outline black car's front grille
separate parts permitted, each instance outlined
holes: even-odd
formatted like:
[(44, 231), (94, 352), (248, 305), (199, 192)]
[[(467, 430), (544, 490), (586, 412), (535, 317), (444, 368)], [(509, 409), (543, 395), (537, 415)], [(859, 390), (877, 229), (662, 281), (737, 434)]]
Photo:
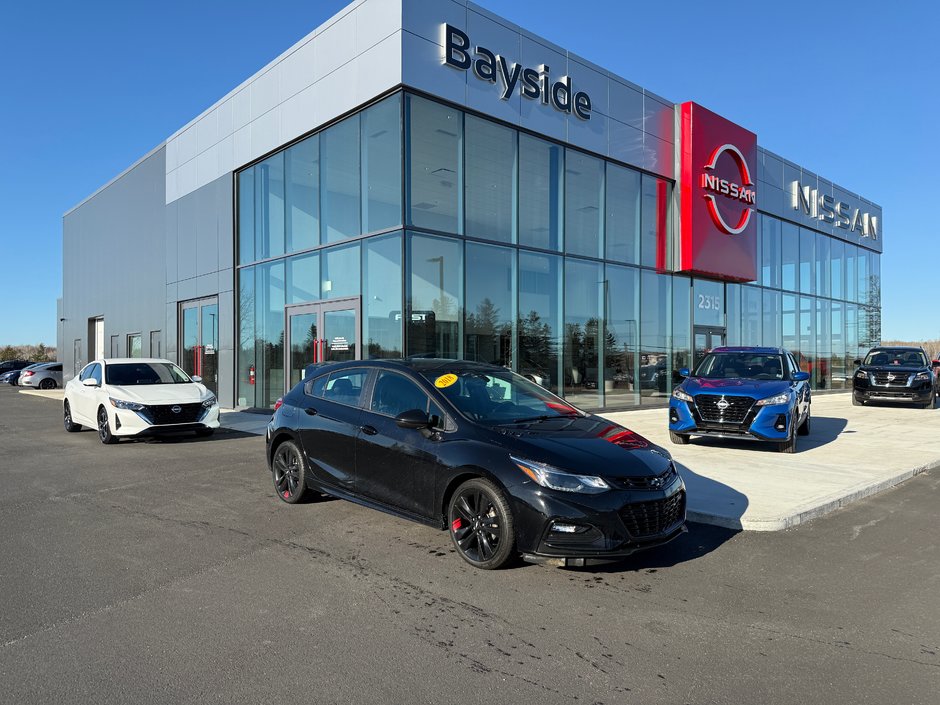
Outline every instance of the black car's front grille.
[(669, 486), (673, 481), (677, 474), (675, 467), (671, 464), (664, 472), (657, 476), (651, 477), (636, 477), (618, 478), (611, 480), (615, 485), (623, 489), (656, 490), (660, 490)]
[(141, 413), (147, 417), (153, 425), (160, 425), (190, 423), (196, 422), (203, 416), (205, 409), (201, 403), (194, 403), (190, 404), (168, 405), (149, 405)]
[(623, 507), (619, 512), (621, 519), (629, 532), (634, 538), (641, 538), (653, 536), (661, 533), (681, 519), (685, 512), (685, 491), (680, 491), (666, 499), (630, 504)]
[(754, 403), (754, 398), (747, 396), (728, 396), (712, 394), (699, 394), (694, 397), (698, 411), (703, 421), (741, 424)]
[(907, 386), (910, 375), (908, 373), (894, 372), (871, 372), (875, 384), (880, 386), (901, 387)]

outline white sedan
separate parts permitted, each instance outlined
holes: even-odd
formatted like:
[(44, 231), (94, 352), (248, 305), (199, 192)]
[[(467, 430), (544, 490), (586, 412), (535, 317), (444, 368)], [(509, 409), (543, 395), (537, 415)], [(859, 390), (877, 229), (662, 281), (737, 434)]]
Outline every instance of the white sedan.
[(97, 429), (100, 441), (106, 444), (116, 443), (119, 438), (189, 431), (208, 437), (219, 425), (219, 408), (216, 396), (202, 384), (200, 377), (191, 377), (170, 361), (162, 359), (116, 358), (91, 361), (65, 387), (63, 410), (65, 431), (77, 432), (84, 426)]

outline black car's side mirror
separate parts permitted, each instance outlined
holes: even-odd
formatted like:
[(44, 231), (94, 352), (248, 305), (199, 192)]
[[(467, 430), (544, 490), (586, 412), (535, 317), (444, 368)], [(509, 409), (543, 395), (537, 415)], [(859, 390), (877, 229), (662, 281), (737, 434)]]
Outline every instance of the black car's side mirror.
[(854, 361), (854, 365), (857, 366), (861, 366), (862, 362), (861, 359), (857, 359), (855, 360)]
[(396, 425), (402, 428), (415, 429), (419, 429), (428, 428), (432, 421), (426, 412), (418, 409), (412, 409), (400, 413), (395, 419)]

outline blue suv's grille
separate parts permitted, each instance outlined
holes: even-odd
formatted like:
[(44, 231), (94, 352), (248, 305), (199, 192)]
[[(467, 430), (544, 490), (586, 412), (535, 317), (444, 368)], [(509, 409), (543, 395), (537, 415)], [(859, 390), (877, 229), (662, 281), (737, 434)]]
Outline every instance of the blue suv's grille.
[(694, 397), (696, 406), (703, 421), (709, 422), (732, 423), (739, 424), (744, 421), (755, 400), (751, 397), (745, 396), (728, 396), (712, 394), (699, 394)]

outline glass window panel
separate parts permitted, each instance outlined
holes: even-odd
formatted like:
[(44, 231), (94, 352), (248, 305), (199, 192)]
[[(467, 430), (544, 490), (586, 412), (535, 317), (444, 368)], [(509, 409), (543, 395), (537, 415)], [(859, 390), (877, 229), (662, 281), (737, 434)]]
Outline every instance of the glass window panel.
[(327, 249), (321, 251), (322, 270), (321, 275), (321, 291), (323, 299), (331, 299), (360, 295), (360, 244), (356, 244)]
[[(880, 254), (869, 251), (867, 255), (869, 266), (869, 280), (868, 295), (866, 303), (870, 306), (881, 307), (881, 294), (880, 285), (881, 277)], [(880, 332), (878, 338), (880, 341)]]
[(408, 330), (407, 337), (408, 355), (432, 354), (438, 357), (460, 358), (462, 337), (460, 329), (462, 320), (463, 292), (462, 288), (463, 258), (463, 243), (456, 240), (410, 234), (408, 238), (408, 283), (407, 302)]
[(746, 345), (742, 339), (742, 301), (741, 284), (728, 283), (725, 285), (726, 299), (726, 329), (727, 345), (734, 346)]
[(815, 285), (814, 263), (815, 263), (815, 232), (804, 228), (800, 228), (800, 241), (799, 290), (803, 293), (814, 293)]
[(237, 405), (241, 407), (253, 407), (257, 406), (255, 399), (256, 386), (251, 378), (250, 372), (256, 369), (255, 344), (255, 268), (243, 268), (238, 271), (238, 336)]
[(369, 239), (363, 242), (363, 326), (364, 356), (368, 359), (398, 357), (403, 355), (402, 336), (402, 246), (401, 234)]
[[(672, 278), (673, 294), (672, 329), (672, 368), (669, 391), (683, 379), (678, 374), (679, 369), (692, 367), (692, 341), (691, 337), (692, 319), (692, 306), (693, 292), (692, 281), (686, 277), (676, 276)], [(718, 307), (723, 307), (723, 296), (719, 294), (711, 294), (718, 297)], [(724, 311), (720, 310), (720, 325), (724, 327)], [(715, 282), (707, 282), (716, 287), (721, 292), (722, 284)], [(699, 288), (699, 282), (695, 282), (696, 293)], [(694, 295), (696, 305), (698, 304), (698, 295)], [(711, 312), (716, 309), (713, 301)], [(713, 290), (712, 286), (705, 290)]]
[(857, 268), (857, 302), (865, 306), (868, 302), (870, 290), (869, 267), (868, 251), (862, 248), (857, 248), (858, 253), (856, 262)]
[(799, 312), (797, 308), (798, 301), (796, 296), (788, 294), (783, 294), (781, 299), (782, 305), (781, 317), (782, 329), (782, 347), (792, 353), (796, 356), (799, 349), (799, 337), (798, 333), (799, 319)]
[(467, 235), (506, 242), (514, 242), (516, 192), (517, 134), (515, 130), (501, 126), (490, 121), (467, 115), (465, 119), (466, 161), (466, 226), (465, 231)]
[(605, 336), (605, 408), (620, 408), (639, 405), (640, 401), (639, 382), (639, 270), (629, 267), (608, 265), (606, 269), (607, 283), (605, 302), (607, 325)]
[(519, 135), (519, 243), (527, 246), (558, 251), (561, 247), (561, 236), (560, 229), (563, 205), (562, 197), (564, 152), (562, 147), (525, 134)]
[(271, 408), (284, 391), (284, 348), (285, 262), (281, 261), (258, 266), (256, 270), (257, 274), (256, 289), (255, 351), (256, 365), (255, 377), (256, 381), (255, 405), (261, 408)]
[(320, 300), (320, 282), (319, 259), (318, 253), (290, 258), (288, 262), (288, 272), (286, 302), (292, 304)]
[(671, 314), (672, 310), (671, 291), (671, 277), (651, 271), (641, 271), (641, 281), (640, 370), (639, 370), (641, 394), (645, 397), (665, 397), (668, 393), (671, 370), (669, 355), (672, 346), (671, 335)]
[(669, 195), (671, 187), (666, 181), (644, 174), (642, 178), (641, 250), (641, 264), (652, 267), (669, 266), (668, 247), (668, 232), (669, 228), (668, 209)]
[(321, 214), (322, 242), (326, 244), (360, 234), (360, 121), (358, 114), (348, 118), (320, 133), (321, 182)]
[(565, 158), (565, 250), (569, 253), (601, 258), (604, 256), (603, 228), (605, 218), (604, 203), (604, 161), (573, 150), (568, 149)]
[(797, 358), (801, 368), (811, 374), (811, 383), (816, 389), (819, 370), (816, 362), (815, 335), (816, 325), (814, 305), (814, 300), (809, 297), (799, 297), (800, 312), (799, 317), (799, 354)]
[(781, 285), (783, 289), (790, 291), (798, 291), (799, 235), (799, 227), (790, 223), (782, 222), (781, 227), (781, 256), (782, 272)]
[(835, 267), (835, 262), (830, 260), (832, 254), (831, 239), (828, 235), (816, 234), (815, 255), (815, 265), (816, 283), (815, 294), (827, 297), (831, 295), (831, 284)]
[(255, 218), (254, 214), (255, 198), (254, 190), (255, 178), (255, 171), (253, 167), (244, 170), (238, 174), (238, 241), (239, 263), (244, 264), (254, 261), (255, 239), (254, 234)]
[(782, 259), (781, 246), (781, 221), (769, 216), (761, 215), (761, 283), (765, 286), (775, 288), (781, 288)]
[(847, 368), (845, 326), (844, 313), (846, 304), (834, 300), (831, 304), (831, 367), (830, 385), (832, 389), (844, 389), (851, 386), (851, 381), (846, 371), (854, 369), (850, 366)]
[(751, 286), (742, 286), (741, 292), (742, 296), (741, 303), (741, 344), (747, 346), (759, 345), (762, 340), (762, 289)]
[(845, 264), (844, 277), (843, 298), (852, 302), (857, 302), (858, 298), (858, 286), (857, 263), (859, 249), (855, 245), (848, 243), (844, 243)]
[(373, 232), (398, 227), (402, 224), (402, 150), (401, 127), (401, 94), (397, 94), (364, 111), (361, 118), (362, 180), (362, 220), (364, 232)]
[(407, 145), (408, 197), (407, 204), (409, 225), (446, 232), (459, 233), (461, 222), (459, 211), (462, 169), (462, 112), (415, 96), (407, 95), (406, 102), (408, 131), (406, 137)]
[[(820, 236), (821, 240), (817, 244), (817, 267), (827, 267), (829, 275), (829, 289), (825, 292), (817, 290), (818, 294), (830, 296), (835, 299), (844, 299), (845, 289), (844, 285), (845, 267), (845, 244), (840, 240)], [(828, 248), (828, 264), (824, 263), (818, 256), (818, 249), (820, 245)], [(819, 275), (819, 268), (816, 273)]]
[(606, 255), (608, 259), (630, 263), (639, 263), (640, 257), (639, 253), (641, 174), (636, 171), (608, 163), (606, 177)]
[(295, 252), (312, 248), (320, 244), (319, 219), (319, 137), (315, 135), (289, 148), (285, 153), (285, 166), (287, 177), (286, 197), (287, 201), (287, 252)]
[(514, 294), (516, 290), (515, 252), (507, 248), (467, 242), (466, 249), (465, 359), (512, 367), (513, 337), (513, 323), (516, 319), (514, 308)]
[(711, 280), (695, 279), (692, 306), (693, 309), (695, 325), (703, 325), (721, 327), (725, 327), (724, 296), (724, 288), (723, 283)]
[(142, 358), (142, 334), (133, 334), (127, 336), (127, 357), (132, 358)]
[(762, 333), (762, 345), (772, 347), (781, 347), (781, 296), (780, 292), (769, 290), (763, 290), (763, 301), (762, 316), (763, 320)]
[(519, 252), (519, 321), (518, 325), (519, 347), (518, 372), (554, 392), (559, 392), (559, 345), (562, 328), (561, 313), (562, 272), (561, 258), (557, 256), (523, 252)]
[(565, 263), (564, 387), (565, 397), (577, 405), (596, 408), (602, 405), (599, 387), (601, 376), (599, 370), (603, 332), (601, 310), (603, 294), (603, 271), (601, 263), (566, 258)]
[(284, 255), (285, 227), (284, 153), (278, 153), (256, 165), (255, 204), (254, 210), (255, 220), (255, 259), (264, 259)]
[(854, 360), (861, 358), (862, 354), (859, 348), (858, 315), (858, 306), (852, 302), (845, 305), (845, 333), (846, 363), (845, 367), (849, 375), (854, 369)]
[(814, 342), (815, 346), (816, 370), (815, 389), (830, 389), (832, 385), (832, 366), (831, 362), (832, 356), (832, 313), (830, 300), (822, 299), (815, 299), (816, 314)]

